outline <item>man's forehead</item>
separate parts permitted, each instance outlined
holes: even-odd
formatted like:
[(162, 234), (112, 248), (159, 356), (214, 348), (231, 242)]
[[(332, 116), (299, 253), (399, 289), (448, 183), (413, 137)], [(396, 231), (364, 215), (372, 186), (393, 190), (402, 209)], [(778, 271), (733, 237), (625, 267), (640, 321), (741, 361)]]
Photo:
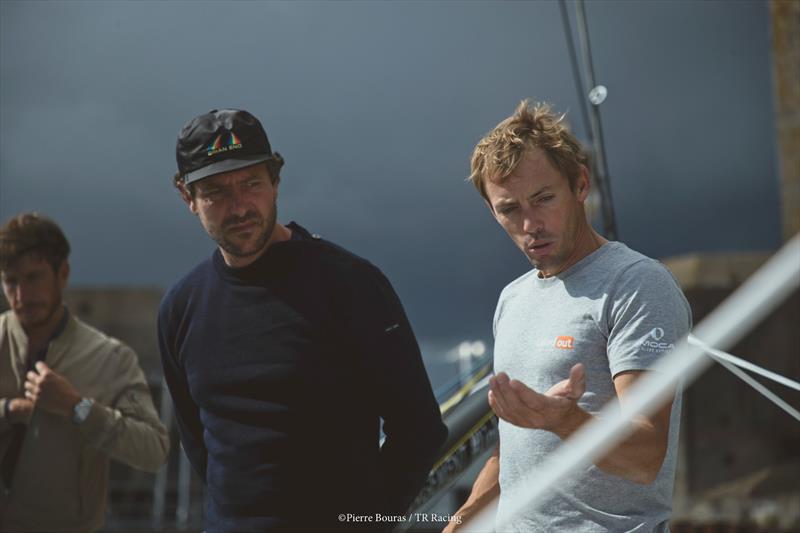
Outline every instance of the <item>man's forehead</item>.
[(50, 269), (51, 267), (50, 263), (38, 252), (31, 252), (23, 254), (19, 259), (8, 265), (0, 272), (0, 276), (4, 279), (11, 277), (15, 277), (23, 273), (44, 269)]
[(510, 201), (513, 195), (511, 191), (513, 184), (509, 183), (510, 179), (510, 175), (502, 178), (498, 177), (491, 178), (487, 180), (485, 187), (488, 198), (493, 203), (499, 203), (505, 201)]
[(508, 175), (501, 177), (493, 177), (487, 180), (487, 190), (491, 187), (498, 191), (504, 190), (509, 191), (523, 189), (540, 189), (544, 187), (557, 187), (562, 180), (567, 181), (561, 174), (550, 162), (545, 153), (540, 150), (526, 155), (520, 162)]

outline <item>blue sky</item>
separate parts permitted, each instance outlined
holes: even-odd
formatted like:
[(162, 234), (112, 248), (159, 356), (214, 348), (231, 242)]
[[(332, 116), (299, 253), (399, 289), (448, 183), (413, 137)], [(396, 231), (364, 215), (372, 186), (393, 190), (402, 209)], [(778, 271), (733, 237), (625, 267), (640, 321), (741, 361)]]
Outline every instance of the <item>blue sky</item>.
[[(530, 266), (491, 218), (473, 188), (465, 182), (471, 148), (524, 97), (550, 101), (567, 114), (579, 136), (585, 136), (557, 2), (2, 2), (0, 13), (0, 220), (27, 209), (45, 212), (61, 223), (73, 244), (72, 283), (79, 285), (168, 286), (214, 248), (171, 187), (176, 133), (187, 119), (216, 107), (245, 107), (261, 119), (274, 146), (286, 159), (279, 199), (279, 221), (294, 220), (376, 263), (388, 275), (403, 300), (419, 338), (430, 351), (453, 345), (464, 338), (489, 340), (495, 301), (502, 287)], [(780, 231), (768, 11), (766, 2), (619, 2), (591, 1), (586, 5), (597, 80), (609, 88), (609, 97), (600, 108), (621, 241), (655, 258), (699, 251), (772, 250), (779, 246)]]

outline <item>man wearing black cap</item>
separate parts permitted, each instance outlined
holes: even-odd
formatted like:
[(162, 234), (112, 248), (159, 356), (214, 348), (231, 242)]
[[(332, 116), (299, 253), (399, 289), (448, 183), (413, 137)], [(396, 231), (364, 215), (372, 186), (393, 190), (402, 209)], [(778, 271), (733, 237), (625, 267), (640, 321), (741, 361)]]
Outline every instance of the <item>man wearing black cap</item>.
[[(271, 148), (259, 120), (243, 110), (215, 110), (189, 121), (180, 133), (177, 145), (178, 172), (174, 181), (186, 203), (218, 246), (212, 256), (197, 266), (166, 294), (159, 312), (159, 338), (165, 374), (174, 401), (182, 442), (191, 463), (207, 484), (206, 519), (208, 531), (323, 531), (359, 528), (377, 530), (396, 525), (422, 484), (446, 435), (414, 336), (402, 307), (389, 282), (375, 266), (292, 223), (285, 226), (276, 222), (276, 202), (283, 158)], [(385, 441), (379, 446), (380, 420), (384, 420)]]

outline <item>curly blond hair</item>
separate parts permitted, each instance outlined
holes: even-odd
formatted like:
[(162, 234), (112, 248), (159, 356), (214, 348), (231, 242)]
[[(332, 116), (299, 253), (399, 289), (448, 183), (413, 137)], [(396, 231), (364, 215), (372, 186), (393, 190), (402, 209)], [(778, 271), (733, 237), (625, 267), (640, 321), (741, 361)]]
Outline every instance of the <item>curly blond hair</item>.
[(565, 121), (565, 114), (555, 114), (547, 103), (536, 103), (531, 105), (527, 99), (519, 103), (513, 114), (501, 122), (491, 131), (481, 139), (474, 149), (471, 160), (471, 175), (467, 178), (476, 188), (485, 200), (489, 201), (486, 193), (485, 186), (487, 180), (502, 181), (514, 172), (526, 154), (536, 147), (544, 151), (549, 161), (568, 181), (573, 192), (580, 172), (580, 167), (587, 164), (587, 156), (577, 139), (570, 131)]

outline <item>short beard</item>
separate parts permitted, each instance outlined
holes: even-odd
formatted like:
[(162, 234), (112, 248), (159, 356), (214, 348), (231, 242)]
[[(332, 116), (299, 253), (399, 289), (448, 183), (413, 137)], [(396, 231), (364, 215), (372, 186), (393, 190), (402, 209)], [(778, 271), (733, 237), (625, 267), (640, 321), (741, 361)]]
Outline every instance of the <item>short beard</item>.
[(20, 323), (26, 331), (33, 330), (47, 326), (63, 305), (63, 301), (61, 297), (59, 297), (48, 310), (45, 316), (38, 320), (30, 322), (23, 322), (18, 314), (18, 319)]
[[(250, 257), (261, 252), (269, 240), (275, 229), (277, 217), (277, 203), (275, 199), (271, 212), (266, 221), (266, 226), (259, 236), (254, 246), (250, 249), (243, 248), (225, 237), (224, 229), (221, 230), (220, 235), (214, 238), (218, 245), (226, 252), (232, 256), (241, 258), (246, 257)], [(226, 221), (223, 226), (242, 222), (257, 217), (257, 215), (247, 214), (241, 219)]]

